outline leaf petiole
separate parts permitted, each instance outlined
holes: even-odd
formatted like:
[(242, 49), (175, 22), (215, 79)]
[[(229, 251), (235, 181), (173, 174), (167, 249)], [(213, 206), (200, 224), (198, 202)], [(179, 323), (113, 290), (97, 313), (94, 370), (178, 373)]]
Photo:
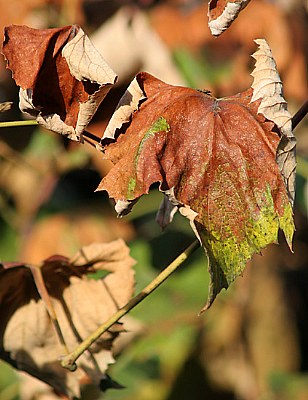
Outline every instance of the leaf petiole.
[(114, 314), (92, 334), (89, 336), (70, 353), (62, 358), (61, 365), (65, 368), (71, 371), (75, 371), (77, 367), (76, 361), (96, 340), (116, 322), (130, 311), (155, 290), (190, 256), (200, 245), (199, 241), (196, 240), (189, 246), (172, 262), (152, 281), (138, 294), (129, 301), (126, 305), (121, 308)]
[(100, 143), (101, 139), (102, 138), (100, 138), (88, 131), (84, 130), (82, 133), (83, 136), (87, 138), (92, 140), (97, 143)]
[[(0, 128), (16, 127), (29, 126), (33, 126), (38, 125), (38, 124), (37, 120), (24, 120), (20, 121), (6, 121), (0, 122)], [(94, 141), (94, 142), (99, 143), (101, 140), (102, 139), (95, 135), (90, 132), (85, 130), (85, 131), (82, 132), (83, 136)]]
[(308, 112), (308, 99), (303, 105), (295, 114), (292, 118), (292, 129), (295, 129), (296, 127), (307, 114)]
[(38, 122), (35, 120), (26, 120), (22, 121), (8, 121), (0, 122), (0, 128), (12, 127), (16, 127), (29, 126), (38, 125)]

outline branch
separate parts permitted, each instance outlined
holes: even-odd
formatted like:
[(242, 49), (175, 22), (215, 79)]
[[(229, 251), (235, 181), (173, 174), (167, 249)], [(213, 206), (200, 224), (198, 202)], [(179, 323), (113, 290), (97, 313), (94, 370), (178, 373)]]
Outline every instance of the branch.
[[(33, 126), (38, 125), (38, 122), (35, 120), (27, 120), (23, 121), (8, 121), (0, 122), (0, 128), (16, 127), (29, 126)], [(99, 143), (101, 140), (102, 139), (88, 131), (84, 130), (82, 133), (82, 135), (86, 138), (90, 139), (97, 143)], [(90, 141), (86, 140), (86, 142), (91, 144), (93, 145)]]
[(101, 139), (102, 138), (100, 138), (88, 131), (84, 130), (82, 133), (82, 135), (89, 139), (91, 139), (97, 143), (100, 143)]
[(306, 115), (308, 112), (308, 99), (303, 105), (296, 113), (292, 118), (292, 129), (295, 129), (296, 127)]
[(10, 121), (0, 122), (0, 128), (3, 127), (18, 127), (25, 126), (38, 125), (38, 122), (35, 120), (27, 120), (23, 121)]
[(155, 290), (189, 257), (199, 246), (199, 241), (196, 240), (188, 247), (170, 264), (151, 282), (137, 295), (130, 300), (126, 305), (121, 308), (114, 314), (92, 334), (81, 343), (69, 354), (63, 357), (61, 363), (63, 367), (71, 371), (75, 371), (77, 367), (76, 360), (106, 331), (116, 322), (130, 311)]

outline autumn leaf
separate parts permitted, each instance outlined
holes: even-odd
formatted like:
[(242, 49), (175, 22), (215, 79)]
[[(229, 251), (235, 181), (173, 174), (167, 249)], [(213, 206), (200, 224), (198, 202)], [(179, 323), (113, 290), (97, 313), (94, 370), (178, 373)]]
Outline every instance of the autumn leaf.
[[(120, 216), (126, 214), (140, 197), (148, 192), (155, 181), (166, 197), (159, 211), (159, 220), (164, 227), (170, 221), (176, 209), (189, 219), (193, 229), (208, 255), (211, 280), (209, 296), (205, 308), (209, 307), (222, 288), (227, 288), (236, 277), (242, 274), (249, 259), (270, 243), (276, 243), (279, 229), (283, 230), (290, 248), (294, 229), (292, 210), (292, 194), (290, 200), (283, 180), (294, 181), (295, 164), (290, 168), (283, 163), (278, 167), (280, 143), (291, 135), (291, 131), (282, 129), (288, 127), (291, 119), (281, 92), (282, 88), (278, 73), (273, 71), (275, 65), (268, 46), (264, 40), (259, 40), (260, 50), (254, 55), (266, 63), (260, 67), (258, 61), (253, 74), (255, 78), (252, 88), (234, 96), (218, 99), (205, 92), (183, 87), (171, 86), (146, 73), (139, 73), (129, 87), (112, 118), (102, 140), (101, 147), (105, 157), (113, 162), (114, 166), (100, 184), (97, 190), (106, 190), (110, 196), (116, 200), (116, 210)], [(295, 160), (293, 147), (288, 154), (289, 158)], [(270, 103), (275, 113), (269, 114), (267, 107)], [(293, 191), (291, 183), (289, 194)], [(258, 67), (261, 76), (257, 75)]]
[(35, 117), (42, 126), (55, 132), (64, 135), (73, 140), (82, 141), (82, 134), (102, 101), (116, 80), (116, 75), (107, 64), (80, 27), (76, 25), (52, 29), (35, 29), (24, 26), (12, 25), (5, 28), (3, 47), (2, 51), (8, 63), (7, 67), (13, 72), (13, 77), (20, 88), (20, 110)]
[(252, 101), (262, 99), (257, 111), (262, 114), (268, 119), (274, 122), (279, 129), (282, 136), (277, 149), (276, 156), (277, 162), (285, 183), (290, 201), (292, 205), (294, 204), (295, 192), (296, 159), (295, 154), (296, 140), (292, 130), (292, 123), (290, 114), (287, 109), (287, 103), (283, 96), (282, 82), (277, 71), (277, 67), (268, 44), (263, 40), (258, 39), (254, 41), (259, 45), (259, 49), (253, 55), (256, 61), (256, 67), (252, 74), (254, 80), (252, 87), (254, 91)]
[[(86, 378), (99, 386), (101, 380), (106, 378), (106, 370), (109, 364), (114, 362), (111, 350), (113, 341), (123, 329), (121, 324), (116, 324), (90, 347), (90, 352), (83, 354), (78, 363), (79, 368), (73, 374), (61, 367), (59, 357), (64, 354), (64, 348), (55, 332), (50, 315), (47, 311), (51, 307), (48, 303), (50, 300), (63, 336), (63, 341), (70, 351), (83, 339), (95, 330), (132, 297), (134, 286), (134, 272), (132, 268), (134, 261), (129, 255), (129, 249), (121, 239), (109, 243), (95, 244), (84, 247), (71, 259), (61, 256), (53, 256), (46, 260), (39, 266), (16, 263), (5, 263), (0, 266), (0, 310), (1, 314), (0, 329), (0, 356), (15, 367), (25, 371), (52, 386), (57, 393), (70, 397), (79, 396), (81, 380)], [(92, 274), (105, 271), (104, 279), (93, 279)], [(40, 272), (46, 287), (39, 282)], [(49, 295), (49, 300), (44, 293), (46, 289)]]
[(250, 1), (251, 0), (210, 0), (208, 6), (208, 14), (209, 20), (208, 24), (210, 29), (213, 36), (218, 36), (224, 32), (232, 23), (238, 16), (241, 10), (245, 8)]

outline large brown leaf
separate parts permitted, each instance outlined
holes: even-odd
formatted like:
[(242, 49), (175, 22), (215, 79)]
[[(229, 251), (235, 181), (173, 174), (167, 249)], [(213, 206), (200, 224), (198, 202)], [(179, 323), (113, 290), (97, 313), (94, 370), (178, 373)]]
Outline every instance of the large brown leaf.
[[(109, 124), (102, 141), (102, 149), (106, 157), (116, 164), (100, 184), (97, 190), (107, 190), (110, 196), (116, 200), (116, 209), (120, 216), (128, 212), (141, 195), (147, 193), (154, 182), (160, 182), (160, 189), (167, 198), (159, 211), (159, 219), (164, 226), (171, 219), (176, 208), (189, 219), (195, 232), (208, 254), (211, 279), (209, 298), (206, 307), (210, 306), (221, 289), (226, 288), (243, 271), (248, 260), (268, 244), (276, 243), (279, 227), (283, 230), (290, 247), (294, 229), (291, 203), (275, 158), (282, 132), (277, 133), (280, 124), (281, 108), (285, 109), (284, 117), (288, 114), (277, 87), (277, 77), (273, 75), (272, 67), (268, 69), (263, 66), (264, 75), (254, 80), (256, 85), (265, 79), (268, 85), (257, 94), (253, 88), (234, 96), (217, 99), (205, 92), (169, 85), (146, 73), (139, 73), (128, 89)], [(262, 106), (268, 100), (278, 106), (273, 116), (262, 115)], [(263, 59), (273, 60), (270, 54), (264, 50)], [(261, 41), (267, 50), (266, 41)]]
[[(91, 353), (84, 353), (78, 361), (79, 368), (73, 374), (62, 368), (59, 359), (64, 353), (64, 348), (55, 332), (50, 316), (54, 310), (67, 347), (70, 351), (83, 339), (91, 333), (129, 300), (133, 293), (134, 285), (134, 272), (132, 268), (134, 261), (129, 255), (129, 249), (121, 239), (108, 243), (85, 246), (71, 259), (61, 256), (54, 256), (46, 260), (39, 267), (23, 264), (0, 264), (0, 356), (17, 368), (27, 372), (52, 386), (57, 393), (70, 397), (79, 396), (81, 379), (86, 376), (94, 383), (99, 385), (100, 380), (104, 378), (107, 367), (113, 360), (111, 349), (113, 340), (123, 329), (121, 324), (117, 324), (90, 347)], [(100, 279), (89, 279), (89, 273), (100, 273), (105, 275)], [(42, 275), (49, 297), (40, 281)]]
[(35, 116), (38, 122), (46, 128), (69, 137), (73, 140), (81, 140), (82, 133), (100, 104), (116, 80), (116, 75), (106, 63), (98, 51), (94, 48), (89, 39), (79, 26), (74, 25), (61, 28), (49, 29), (35, 29), (24, 26), (12, 25), (5, 28), (3, 47), (2, 51), (8, 62), (8, 68), (12, 70), (14, 79), (20, 88), (20, 106), (21, 110)]

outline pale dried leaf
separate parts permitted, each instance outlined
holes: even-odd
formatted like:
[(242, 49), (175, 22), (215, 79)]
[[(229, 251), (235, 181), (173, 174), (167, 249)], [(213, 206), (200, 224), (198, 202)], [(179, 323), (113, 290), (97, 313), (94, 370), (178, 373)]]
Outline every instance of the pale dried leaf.
[(117, 200), (115, 206), (115, 210), (120, 217), (121, 217), (129, 213), (134, 205), (136, 203), (137, 199), (135, 200)]
[(19, 372), (19, 392), (20, 400), (59, 400), (59, 396), (56, 395), (53, 390), (52, 387), (37, 379), (23, 372)]
[(63, 47), (62, 54), (68, 64), (71, 73), (77, 80), (82, 81), (88, 80), (99, 84), (99, 89), (89, 96), (88, 100), (80, 104), (80, 110), (78, 116), (77, 124), (75, 129), (77, 136), (80, 136), (92, 118), (98, 107), (109, 91), (111, 87), (116, 81), (117, 77), (113, 70), (109, 66), (101, 55), (96, 49), (80, 27), (76, 36)]
[(135, 78), (130, 84), (126, 91), (120, 100), (108, 124), (104, 133), (103, 138), (114, 138), (116, 129), (120, 129), (122, 125), (130, 120), (132, 113), (138, 109), (139, 104), (145, 97), (143, 92)]
[[(63, 122), (58, 114), (42, 115), (38, 114), (36, 118), (37, 122), (46, 129), (50, 130), (57, 133), (67, 137), (72, 140), (77, 141), (83, 141), (81, 137), (76, 131), (73, 127), (68, 125)], [(28, 112), (22, 108), (23, 100), (21, 100), (23, 96), (21, 92), (25, 92), (21, 90), (20, 92), (20, 109), (25, 112)]]
[(224, 0), (223, 1), (219, 0), (210, 0), (208, 7), (208, 14), (209, 20), (208, 24), (210, 29), (213, 36), (218, 36), (224, 32), (232, 23), (238, 16), (242, 9), (244, 9), (251, 0), (228, 0), (227, 2)]
[(258, 39), (254, 41), (258, 44), (259, 48), (252, 56), (256, 59), (255, 69), (251, 74), (254, 78), (252, 86), (253, 90), (253, 95), (251, 101), (261, 100), (260, 104), (258, 108), (258, 112), (264, 115), (269, 120), (275, 123), (281, 134), (281, 140), (277, 149), (277, 154), (276, 158), (287, 189), (290, 202), (293, 206), (295, 194), (295, 183), (296, 161), (295, 153), (296, 143), (295, 137), (292, 131), (292, 123), (291, 116), (287, 108), (287, 103), (283, 96), (283, 89), (281, 80), (270, 47), (264, 39)]
[(90, 79), (92, 82), (96, 82), (102, 85), (109, 83), (109, 84), (114, 83), (116, 76), (115, 74), (105, 61), (101, 55), (92, 44), (90, 40), (81, 28), (79, 28), (77, 35), (64, 46), (62, 53), (67, 62), (72, 75), (81, 82), (86, 79)]
[[(79, 367), (73, 374), (63, 369), (58, 358), (65, 353), (55, 333), (50, 318), (34, 284), (30, 269), (23, 265), (12, 267), (1, 268), (0, 297), (1, 322), (0, 327), (0, 356), (19, 369), (23, 370), (52, 386), (57, 392), (70, 397), (79, 396), (81, 379), (87, 375), (95, 385), (105, 377), (105, 372), (109, 364), (114, 361), (111, 351), (113, 339), (123, 330), (120, 324), (115, 325), (91, 346), (91, 351), (82, 355), (77, 363)], [(129, 250), (121, 239), (110, 243), (96, 244), (82, 248), (72, 260), (59, 256), (53, 257), (45, 261), (41, 268), (45, 283), (67, 346), (71, 351), (83, 339), (95, 330), (132, 297), (134, 283), (133, 260), (129, 255)], [(88, 279), (87, 274), (96, 271), (106, 271), (110, 273), (102, 279)]]
[(123, 307), (128, 300), (127, 291), (131, 293), (134, 282), (134, 272), (131, 267), (136, 263), (129, 255), (129, 250), (122, 238), (108, 243), (94, 243), (88, 246), (83, 247), (71, 260), (71, 263), (76, 266), (90, 263), (94, 263), (94, 267), (99, 270), (105, 270), (111, 272), (113, 272), (104, 278), (104, 284), (116, 300), (117, 308)]

